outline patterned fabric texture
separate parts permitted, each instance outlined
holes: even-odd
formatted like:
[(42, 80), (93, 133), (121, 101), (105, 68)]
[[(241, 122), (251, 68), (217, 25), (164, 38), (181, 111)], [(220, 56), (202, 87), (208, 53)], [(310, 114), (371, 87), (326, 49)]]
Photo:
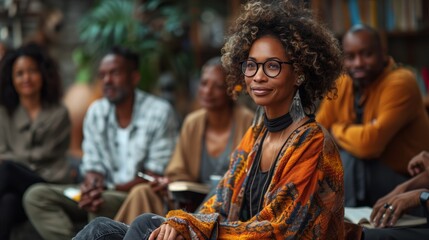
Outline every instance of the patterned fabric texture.
[(244, 223), (238, 220), (246, 185), (249, 181), (249, 173), (262, 137), (266, 129), (260, 131), (250, 128), (233, 154), (229, 169), (218, 186), (216, 195), (207, 201), (198, 214), (187, 213), (181, 210), (170, 211), (167, 216), (167, 222), (177, 230), (187, 239), (344, 239), (343, 198), (343, 171), (338, 151), (329, 133), (315, 121), (299, 127), (290, 135), (275, 167), (274, 174), (267, 191), (263, 198), (263, 209), (256, 215)]

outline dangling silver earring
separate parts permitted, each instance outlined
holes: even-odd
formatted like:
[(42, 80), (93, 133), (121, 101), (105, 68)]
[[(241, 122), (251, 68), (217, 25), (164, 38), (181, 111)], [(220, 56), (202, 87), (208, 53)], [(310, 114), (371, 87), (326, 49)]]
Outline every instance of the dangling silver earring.
[(298, 86), (298, 88), (293, 99), (292, 106), (291, 104), (290, 110), (290, 114), (294, 122), (301, 120), (305, 117), (305, 113), (303, 108), (299, 92), (299, 88), (301, 84), (305, 81), (305, 77), (302, 73), (301, 75), (299, 75), (296, 83)]
[(290, 114), (294, 122), (296, 122), (304, 118), (305, 117), (305, 113), (302, 105), (300, 96), (299, 91), (299, 87), (293, 99), (293, 100), (292, 104), (290, 108)]

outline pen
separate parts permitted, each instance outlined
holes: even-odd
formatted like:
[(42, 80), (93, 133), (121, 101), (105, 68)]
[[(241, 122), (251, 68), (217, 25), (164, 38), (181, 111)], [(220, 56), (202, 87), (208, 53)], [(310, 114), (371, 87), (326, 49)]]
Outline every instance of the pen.
[(154, 177), (139, 171), (137, 174), (137, 176), (138, 176), (150, 182), (155, 182), (156, 180)]

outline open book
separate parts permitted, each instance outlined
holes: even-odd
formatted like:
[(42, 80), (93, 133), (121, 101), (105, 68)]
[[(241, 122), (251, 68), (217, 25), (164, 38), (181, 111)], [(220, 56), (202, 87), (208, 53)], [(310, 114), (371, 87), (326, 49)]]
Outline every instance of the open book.
[[(344, 216), (345, 220), (362, 226), (368, 228), (374, 228), (374, 227), (370, 222), (370, 217), (372, 210), (372, 208), (368, 207), (358, 207), (354, 208), (350, 207), (345, 207), (345, 212)], [(427, 222), (425, 217), (418, 217), (410, 215), (404, 214), (397, 222), (394, 227), (407, 227), (420, 225), (425, 224)]]
[(169, 183), (168, 187), (169, 191), (173, 192), (182, 191), (182, 192), (185, 191), (197, 192), (198, 193), (205, 194), (209, 193), (210, 189), (210, 186), (206, 184), (198, 183), (194, 182), (182, 181), (174, 181), (176, 182)]

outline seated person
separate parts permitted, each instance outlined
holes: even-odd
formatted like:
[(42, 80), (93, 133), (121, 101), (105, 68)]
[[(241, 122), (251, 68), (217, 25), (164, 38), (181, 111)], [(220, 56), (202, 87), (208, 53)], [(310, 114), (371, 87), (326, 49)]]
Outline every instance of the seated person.
[(401, 216), (409, 210), (421, 206), (427, 217), (429, 217), (427, 213), (429, 205), (429, 152), (423, 151), (409, 162), (408, 169), (413, 178), (399, 185), (391, 192), (377, 201), (373, 208), (370, 221), (379, 229), (365, 229), (364, 232), (365, 239), (427, 239), (429, 236), (429, 227), (425, 225), (417, 227), (399, 228), (391, 228)]
[[(183, 124), (180, 136), (169, 164), (166, 169), (165, 178), (162, 182), (167, 183), (179, 180), (205, 183), (210, 184), (210, 175), (219, 175), (223, 176), (228, 168), (229, 162), (229, 156), (232, 151), (237, 145), (252, 122), (253, 114), (251, 111), (244, 107), (234, 104), (234, 102), (227, 94), (225, 82), (225, 74), (221, 65), (220, 56), (209, 60), (202, 68), (202, 75), (198, 90), (199, 105), (203, 108), (188, 115)], [(127, 197), (115, 218), (115, 220), (129, 224), (138, 216), (143, 213), (165, 214), (162, 197), (153, 192), (152, 188), (146, 184), (141, 184), (134, 188)], [(163, 185), (165, 191), (167, 185)]]
[(177, 132), (177, 125), (173, 110), (167, 102), (137, 89), (138, 83), (140, 79), (138, 55), (130, 50), (119, 47), (113, 47), (101, 60), (98, 71), (98, 79), (103, 83), (103, 98), (94, 102), (86, 113), (84, 124), (83, 154), (81, 169), (84, 179), (80, 186), (81, 194), (80, 199), (72, 200), (64, 195), (64, 190), (71, 187), (80, 188), (76, 185), (36, 184), (27, 190), (24, 197), (24, 206), (31, 222), (42, 237), (46, 240), (72, 239), (76, 232), (76, 223), (82, 223), (95, 216), (101, 216), (114, 217), (131, 188), (145, 181), (137, 176), (137, 171), (160, 175), (163, 173), (173, 151)]
[(348, 73), (337, 81), (338, 89), (338, 98), (332, 101), (323, 101), (317, 114), (317, 120), (330, 131), (340, 149), (341, 158), (343, 162), (345, 181), (345, 203), (346, 207), (365, 206), (372, 206), (377, 199), (391, 191), (394, 187), (408, 179), (407, 166), (409, 160), (423, 150), (429, 150), (429, 120), (423, 104), (421, 94), (414, 75), (411, 71), (396, 64), (392, 58), (387, 56), (383, 50), (379, 33), (371, 27), (363, 25), (356, 25), (345, 34), (342, 41), (344, 57), (344, 66)]
[(70, 140), (70, 122), (67, 110), (61, 103), (61, 81), (57, 66), (52, 59), (35, 46), (26, 46), (9, 51), (1, 61), (0, 74), (0, 190), (0, 239), (8, 239), (12, 228), (27, 219), (21, 202), (25, 190), (32, 185), (39, 182), (62, 183), (71, 183), (73, 179), (69, 172), (69, 166), (66, 160), (66, 154)]
[(74, 239), (76, 240), (107, 239), (158, 239), (344, 239), (343, 171), (337, 147), (329, 133), (318, 123), (313, 120), (317, 101), (335, 88), (335, 81), (341, 71), (341, 54), (337, 41), (331, 33), (314, 19), (305, 7), (293, 1), (261, 1), (248, 1), (230, 32), (231, 34), (222, 50), (223, 54), (222, 61), (227, 73), (226, 81), (230, 92), (243, 86), (255, 103), (263, 108), (232, 154), (228, 171), (219, 182), (215, 195), (210, 198), (197, 213), (190, 213), (180, 210), (169, 211), (166, 218), (151, 214), (145, 214), (135, 220), (130, 227), (122, 223), (106, 218), (97, 218), (84, 228)]

